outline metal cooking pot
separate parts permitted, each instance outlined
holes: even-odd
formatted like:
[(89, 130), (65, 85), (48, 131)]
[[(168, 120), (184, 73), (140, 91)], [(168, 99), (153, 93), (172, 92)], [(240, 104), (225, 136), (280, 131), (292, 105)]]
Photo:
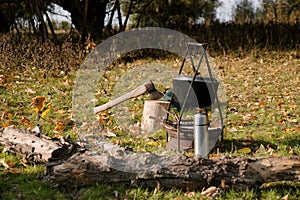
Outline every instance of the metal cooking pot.
[[(174, 93), (178, 100), (182, 108), (185, 99), (187, 95), (189, 87), (192, 83), (192, 88), (189, 93), (187, 99), (187, 101), (185, 105), (185, 108), (200, 108), (207, 107), (213, 104), (215, 100), (215, 95), (216, 95), (219, 83), (218, 82), (215, 78), (205, 77), (196, 77), (193, 83), (192, 82), (193, 78), (192, 76), (184, 75), (180, 75), (173, 79), (173, 87)], [(215, 92), (214, 94), (213, 87), (213, 83), (214, 85)]]

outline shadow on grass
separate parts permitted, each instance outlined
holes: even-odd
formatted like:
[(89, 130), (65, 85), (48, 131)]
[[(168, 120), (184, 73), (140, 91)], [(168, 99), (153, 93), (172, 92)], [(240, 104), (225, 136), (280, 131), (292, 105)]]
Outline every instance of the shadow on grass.
[(21, 170), (12, 170), (17, 168), (13, 168), (5, 172), (4, 170), (0, 172), (0, 199), (66, 199), (67, 196), (61, 192), (56, 188), (52, 188), (46, 183), (42, 179), (43, 174), (39, 173), (21, 173)]
[(216, 152), (218, 151), (222, 153), (234, 153), (243, 148), (250, 148), (252, 153), (254, 153), (258, 151), (261, 147), (264, 147), (266, 149), (268, 148), (277, 149), (277, 144), (262, 140), (252, 139), (224, 139), (223, 141), (219, 141), (213, 149), (212, 152)]

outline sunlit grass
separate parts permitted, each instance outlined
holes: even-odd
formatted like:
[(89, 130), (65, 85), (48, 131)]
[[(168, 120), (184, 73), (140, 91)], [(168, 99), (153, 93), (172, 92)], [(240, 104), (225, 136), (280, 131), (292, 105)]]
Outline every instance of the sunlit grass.
[[(224, 142), (219, 148), (220, 154), (229, 154), (233, 156), (268, 156), (273, 155), (277, 156), (300, 155), (300, 129), (299, 125), (300, 113), (299, 105), (300, 99), (299, 91), (300, 83), (299, 77), (300, 69), (300, 62), (293, 52), (267, 52), (271, 54), (255, 58), (250, 57), (238, 58), (229, 55), (214, 58), (214, 62), (224, 71), (223, 78), (226, 87), (229, 106), (228, 104)], [(0, 85), (1, 105), (0, 103), (1, 116), (0, 127), (12, 126), (32, 129), (39, 123), (43, 128), (43, 134), (50, 136), (57, 134), (65, 135), (69, 134), (76, 140), (72, 118), (72, 89), (75, 73), (46, 76), (40, 69), (28, 67), (24, 72), (15, 71), (7, 74), (5, 69), (0, 69), (0, 74), (6, 77)], [(157, 191), (138, 187), (101, 185), (94, 187), (67, 190), (63, 188), (53, 188), (42, 181), (44, 167), (40, 165), (23, 165), (21, 157), (2, 152), (0, 158), (15, 164), (13, 168), (21, 170), (10, 171), (0, 164), (0, 199), (108, 199), (123, 199), (127, 196), (131, 199), (198, 199), (202, 197), (199, 191), (191, 194), (178, 190)], [(147, 135), (132, 133), (117, 124), (113, 111), (105, 111), (98, 118), (105, 131), (112, 131), (117, 136), (107, 139), (111, 142), (135, 151), (144, 152), (160, 152), (166, 146), (166, 139), (165, 130), (161, 130), (155, 134)], [(279, 184), (260, 189), (259, 192), (249, 191), (240, 192), (233, 189), (226, 190), (219, 199), (279, 199), (289, 193), (289, 199), (297, 199), (300, 195), (299, 185), (291, 185)], [(116, 80), (121, 77), (123, 73), (137, 65), (136, 63), (121, 63), (106, 72), (106, 81), (99, 85), (96, 105), (102, 104), (110, 100)], [(52, 103), (51, 110), (44, 119), (36, 120), (37, 115), (30, 105), (35, 96), (46, 96), (46, 103)], [(128, 102), (130, 120), (137, 125), (141, 119), (143, 102), (148, 96), (143, 96)], [(178, 67), (178, 60), (171, 58), (158, 61), (163, 64)], [(62, 129), (54, 130), (60, 120), (66, 126)], [(246, 147), (251, 148), (251, 153), (242, 153), (238, 150)], [(149, 59), (135, 61), (139, 64), (149, 62)]]

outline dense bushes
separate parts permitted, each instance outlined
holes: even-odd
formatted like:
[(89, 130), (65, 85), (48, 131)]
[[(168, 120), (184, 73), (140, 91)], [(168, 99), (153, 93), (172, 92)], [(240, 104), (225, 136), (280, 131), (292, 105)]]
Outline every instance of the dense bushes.
[[(185, 30), (184, 33), (194, 38), (199, 42), (207, 43), (209, 48), (210, 52), (219, 53), (238, 52), (263, 49), (266, 50), (298, 50), (300, 47), (300, 24), (296, 23), (292, 24), (288, 23), (273, 23), (265, 24), (261, 23), (249, 24), (241, 24), (231, 23), (225, 24), (215, 23), (209, 26), (205, 25), (195, 26), (188, 30)], [(83, 44), (72, 41), (71, 36), (67, 37), (57, 45), (49, 40), (43, 43), (38, 40), (40, 39), (33, 36), (29, 37), (24, 35), (20, 38), (15, 33), (0, 35), (0, 69), (7, 71), (12, 70), (19, 70), (27, 66), (34, 68), (41, 68), (50, 73), (58, 72), (62, 71), (67, 72), (78, 68), (86, 55), (86, 46), (92, 46), (90, 42)], [(138, 53), (133, 57), (140, 57), (145, 56), (143, 51)], [(151, 55), (153, 57), (153, 51)]]
[(254, 49), (277, 50), (291, 50), (300, 48), (300, 22), (293, 23), (295, 24), (287, 23), (270, 23), (266, 24), (262, 23), (247, 24), (227, 23), (215, 23), (209, 26), (202, 25), (196, 26), (189, 30), (188, 32), (195, 37), (198, 42), (204, 42), (208, 44), (210, 48), (214, 51), (222, 51), (249, 50)]
[(77, 69), (80, 65), (84, 58), (84, 54), (81, 47), (78, 43), (73, 43), (67, 40), (63, 41), (61, 44), (57, 45), (50, 41), (47, 41), (43, 43), (39, 41), (34, 37), (30, 39), (24, 36), (21, 38), (16, 39), (16, 36), (13, 34), (4, 34), (0, 36), (0, 54), (1, 58), (0, 63), (0, 69), (4, 70), (7, 72), (11, 71), (24, 70), (29, 67), (33, 69), (38, 68), (44, 69), (44, 70), (48, 75), (62, 71), (66, 73), (69, 71)]

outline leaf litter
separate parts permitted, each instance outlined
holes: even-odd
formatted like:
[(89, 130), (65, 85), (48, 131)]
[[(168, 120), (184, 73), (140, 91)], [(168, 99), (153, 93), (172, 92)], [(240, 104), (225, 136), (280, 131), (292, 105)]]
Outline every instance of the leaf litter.
[[(299, 94), (300, 88), (300, 58), (285, 59), (289, 56), (289, 52), (269, 52), (269, 55), (258, 58), (247, 57), (239, 58), (228, 56), (217, 57), (213, 59), (223, 70), (222, 74), (228, 97), (228, 107), (225, 132), (225, 140), (235, 139), (242, 142), (231, 153), (235, 155), (245, 154), (245, 156), (276, 155), (300, 155), (300, 126), (299, 122), (300, 116), (299, 104), (300, 100)], [(57, 138), (68, 133), (73, 133), (72, 125), (68, 125), (72, 116), (70, 92), (73, 84), (74, 75), (43, 79), (41, 81), (39, 69), (23, 73), (13, 72), (9, 74), (0, 73), (1, 115), (1, 121), (0, 126), (4, 127), (11, 126), (31, 128), (37, 125), (36, 112), (44, 113), (40, 122), (45, 130), (44, 134), (52, 135)], [(163, 147), (156, 138), (149, 138), (142, 142), (140, 137), (133, 139), (133, 135), (125, 135), (115, 124), (109, 111), (99, 115), (99, 122), (107, 126), (106, 132), (110, 138), (118, 144), (131, 145), (133, 149), (145, 152), (152, 148), (148, 147)], [(113, 90), (112, 79), (117, 80), (120, 76), (119, 71), (110, 70), (107, 76), (107, 80), (102, 82), (98, 90), (97, 97), (101, 100), (109, 96)], [(131, 68), (148, 60), (138, 60), (137, 63), (129, 64), (119, 69), (124, 72), (126, 68)], [(177, 67), (179, 62), (169, 59), (160, 62)], [(11, 173), (17, 173), (22, 171), (14, 170), (13, 163), (4, 162), (6, 167), (11, 165)], [(142, 98), (133, 100), (133, 104), (144, 101)], [(131, 107), (130, 112), (136, 112), (138, 107)], [(276, 58), (276, 54), (286, 54), (281, 57)], [(31, 103), (36, 110), (32, 112)], [(64, 121), (59, 119), (69, 119)]]

